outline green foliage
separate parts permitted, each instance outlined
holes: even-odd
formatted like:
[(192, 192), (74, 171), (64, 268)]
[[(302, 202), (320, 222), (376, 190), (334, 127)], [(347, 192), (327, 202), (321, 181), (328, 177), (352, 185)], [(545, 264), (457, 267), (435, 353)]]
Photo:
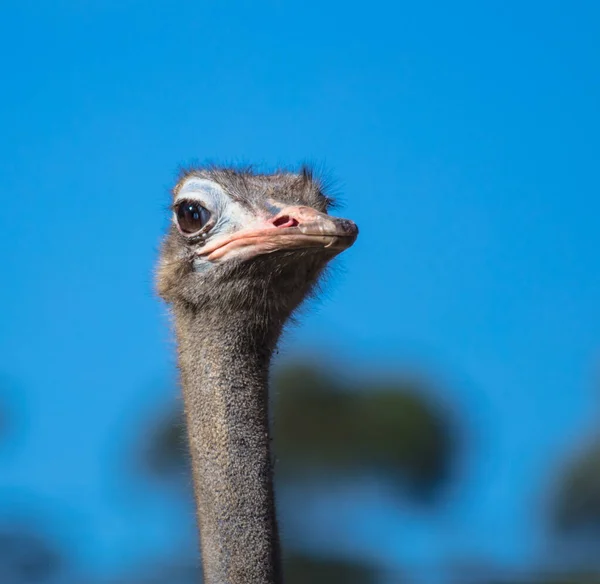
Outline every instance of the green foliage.
[(0, 582), (4, 583), (25, 584), (40, 584), (54, 582), (63, 570), (63, 558), (53, 543), (34, 530), (13, 525), (9, 525), (0, 530)]
[(583, 453), (574, 459), (561, 478), (554, 511), (554, 522), (559, 531), (566, 533), (580, 533), (600, 535), (600, 441), (595, 441)]
[(524, 576), (519, 578), (509, 579), (488, 580), (486, 584), (600, 584), (600, 574), (583, 572), (574, 572), (554, 575)]
[(176, 477), (181, 476), (182, 471), (189, 471), (189, 453), (184, 414), (181, 408), (170, 412), (160, 420), (150, 432), (148, 442), (144, 444), (144, 451), (142, 455), (142, 465), (147, 472), (156, 478)]
[(322, 559), (309, 556), (296, 555), (287, 558), (284, 564), (284, 572), (286, 584), (375, 584), (378, 580), (374, 571), (369, 567), (354, 561), (331, 559), (332, 558)]
[(274, 381), (275, 396), (274, 411), (274, 440), (278, 461), (277, 472), (287, 479), (315, 471), (322, 475), (327, 472), (353, 474), (372, 472), (380, 474), (411, 488), (413, 494), (422, 497), (432, 493), (448, 476), (455, 446), (449, 420), (426, 396), (424, 388), (411, 381), (384, 384), (367, 379), (352, 385), (345, 385), (322, 372), (307, 366), (300, 365), (283, 369)]
[[(554, 577), (550, 577), (542, 581), (541, 584), (600, 584), (600, 574), (586, 573), (581, 573), (577, 573), (561, 575)], [(539, 584), (540, 580), (536, 580), (534, 584)]]

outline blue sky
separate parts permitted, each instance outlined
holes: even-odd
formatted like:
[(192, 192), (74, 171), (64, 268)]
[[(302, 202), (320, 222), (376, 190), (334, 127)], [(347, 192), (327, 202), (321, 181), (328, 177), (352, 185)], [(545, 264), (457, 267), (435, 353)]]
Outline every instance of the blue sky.
[[(0, 375), (5, 381), (2, 392), (21, 429), (1, 452), (0, 515), (33, 509), (58, 521), (60, 536), (73, 540), (82, 562), (110, 568), (123, 560), (119, 547), (134, 556), (164, 544), (157, 512), (115, 505), (115, 455), (135, 432), (130, 426), (146, 410), (149, 414), (172, 402), (173, 361), (164, 309), (152, 295), (152, 269), (177, 166), (195, 159), (257, 163), (267, 168), (308, 160), (324, 163), (338, 180), (344, 214), (360, 224), (360, 241), (341, 258), (327, 295), (285, 339), (286, 353), (327, 351), (330, 360), (351, 371), (396, 370), (407, 364), (432, 371), (471, 431), (471, 468), (452, 493), (442, 520), (411, 516), (388, 505), (354, 511), (364, 530), (388, 546), (390, 562), (439, 563), (449, 554), (481, 555), (517, 565), (532, 560), (544, 551), (533, 516), (558, 456), (566, 455), (597, 423), (600, 334), (599, 218), (600, 99), (598, 5), (592, 2), (539, 2), (303, 3), (108, 1), (8, 2), (1, 8), (0, 49), (4, 55), (0, 99), (0, 234), (4, 277), (0, 292)], [(452, 534), (450, 547), (439, 531)]]

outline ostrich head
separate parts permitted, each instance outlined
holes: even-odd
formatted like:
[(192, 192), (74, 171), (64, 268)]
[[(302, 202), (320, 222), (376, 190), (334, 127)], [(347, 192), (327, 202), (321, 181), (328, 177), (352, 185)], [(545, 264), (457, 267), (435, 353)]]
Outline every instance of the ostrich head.
[(319, 183), (306, 168), (299, 173), (256, 174), (246, 170), (208, 168), (185, 172), (173, 191), (172, 224), (164, 242), (157, 275), (159, 293), (167, 302), (200, 310), (216, 318), (250, 318), (263, 327), (278, 329), (300, 303), (311, 291), (329, 260), (354, 243), (358, 232), (356, 225), (348, 220), (331, 217), (327, 213), (331, 200), (323, 193)]

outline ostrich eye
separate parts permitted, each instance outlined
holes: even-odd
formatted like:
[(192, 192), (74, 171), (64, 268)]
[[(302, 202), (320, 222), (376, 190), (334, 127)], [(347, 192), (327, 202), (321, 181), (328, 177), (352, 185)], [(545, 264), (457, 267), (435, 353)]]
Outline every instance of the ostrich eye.
[(193, 201), (182, 201), (176, 208), (177, 221), (180, 228), (183, 233), (190, 234), (194, 233), (202, 229), (211, 217), (209, 211), (198, 203)]

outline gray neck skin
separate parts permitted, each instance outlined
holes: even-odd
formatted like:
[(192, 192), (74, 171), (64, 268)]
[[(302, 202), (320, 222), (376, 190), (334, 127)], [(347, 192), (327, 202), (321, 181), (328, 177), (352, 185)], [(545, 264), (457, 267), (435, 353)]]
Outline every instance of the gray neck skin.
[(178, 306), (175, 311), (181, 373), (201, 543), (204, 578), (204, 584), (279, 584), (281, 580), (278, 534), (274, 501), (268, 415), (268, 377), (270, 358), (280, 331), (270, 340), (245, 318), (206, 319), (203, 314), (190, 307)]

